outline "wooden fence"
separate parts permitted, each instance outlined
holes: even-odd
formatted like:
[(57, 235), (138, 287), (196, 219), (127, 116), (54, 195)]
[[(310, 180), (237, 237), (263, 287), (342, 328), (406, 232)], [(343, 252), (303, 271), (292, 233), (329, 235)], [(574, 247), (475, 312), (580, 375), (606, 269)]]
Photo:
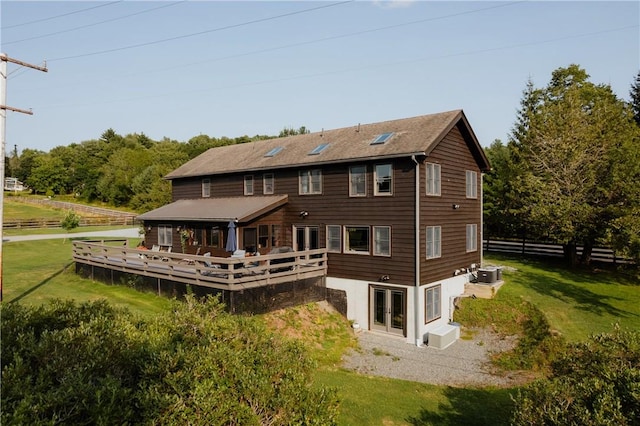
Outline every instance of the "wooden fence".
[[(48, 228), (62, 228), (60, 219), (38, 218), (40, 219), (17, 219), (5, 221), (3, 223), (3, 229), (25, 229)], [(97, 216), (95, 217), (81, 217), (80, 219), (79, 226), (134, 226), (134, 217)]]
[[(10, 200), (27, 204), (33, 204), (61, 210), (73, 211), (82, 215), (79, 226), (130, 226), (134, 225), (136, 214), (127, 212), (73, 203), (53, 200), (46, 198), (12, 197)], [(3, 227), (7, 229), (23, 229), (46, 228), (61, 228), (61, 219), (39, 218), (27, 218), (23, 219), (16, 219), (3, 221)]]
[[(541, 243), (526, 241), (487, 240), (486, 240), (483, 240), (484, 252), (503, 253), (562, 258), (564, 255), (563, 246), (559, 244)], [(633, 262), (629, 259), (617, 257), (613, 250), (603, 247), (594, 247), (592, 251), (591, 257), (593, 261), (617, 264), (626, 264)], [(577, 255), (580, 256), (583, 250), (583, 246), (577, 246)]]

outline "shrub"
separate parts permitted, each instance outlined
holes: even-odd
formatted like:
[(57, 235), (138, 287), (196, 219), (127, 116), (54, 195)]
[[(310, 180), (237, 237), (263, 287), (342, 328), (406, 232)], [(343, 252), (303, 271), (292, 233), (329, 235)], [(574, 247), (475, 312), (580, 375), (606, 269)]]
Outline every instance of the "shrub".
[(69, 211), (66, 215), (61, 222), (61, 224), (62, 228), (68, 231), (74, 229), (78, 227), (80, 223), (80, 217), (72, 211)]
[(176, 303), (172, 312), (146, 322), (123, 310), (116, 309), (103, 302), (77, 304), (57, 301), (47, 306), (31, 308), (16, 304), (2, 305), (2, 424), (36, 424), (49, 423), (84, 424), (274, 424), (335, 424), (337, 405), (335, 391), (310, 385), (310, 373), (313, 365), (300, 345), (283, 340), (267, 332), (254, 318), (230, 316), (216, 299), (199, 302), (189, 295), (185, 303)]
[(552, 363), (552, 372), (549, 378), (536, 381), (519, 392), (515, 398), (516, 405), (512, 421), (514, 425), (546, 424), (551, 425), (631, 425), (640, 424), (640, 331), (623, 331), (616, 327), (613, 332), (593, 336), (588, 342), (569, 345), (562, 355)]

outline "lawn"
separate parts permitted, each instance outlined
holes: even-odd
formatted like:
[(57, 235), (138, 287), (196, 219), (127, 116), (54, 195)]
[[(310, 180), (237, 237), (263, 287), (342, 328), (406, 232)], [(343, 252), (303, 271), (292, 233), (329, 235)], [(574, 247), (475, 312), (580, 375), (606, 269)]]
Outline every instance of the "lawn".
[(611, 331), (614, 324), (618, 323), (621, 327), (636, 330), (640, 329), (640, 283), (618, 273), (611, 269), (584, 269), (570, 270), (555, 262), (493, 256), (486, 256), (485, 261), (497, 265), (502, 265), (506, 267), (503, 273), (506, 284), (498, 291), (497, 300), (521, 298), (530, 302), (543, 311), (552, 329), (558, 331), (568, 341), (583, 341), (592, 334)]
[(3, 205), (3, 215), (5, 221), (10, 221), (18, 219), (48, 219), (53, 220), (58, 219), (62, 220), (66, 216), (66, 211), (43, 207), (41, 206), (12, 201), (9, 197), (5, 197)]
[(75, 274), (71, 256), (72, 242), (68, 239), (52, 239), (46, 240), (5, 243), (3, 247), (3, 302), (10, 303), (17, 302), (34, 305), (40, 304), (53, 299), (73, 299), (79, 302), (104, 298), (114, 305), (128, 308), (133, 312), (144, 314), (152, 314), (166, 310), (170, 304), (169, 300), (150, 293), (142, 293), (126, 286), (112, 286), (84, 279)]
[[(353, 345), (355, 341), (344, 318), (320, 310), (312, 305), (294, 308), (270, 317), (265, 316), (265, 320), (279, 321), (290, 328), (314, 337), (306, 340), (323, 343), (309, 347), (310, 353), (320, 363), (315, 375), (316, 383), (337, 387), (341, 402), (339, 425), (493, 425), (508, 424), (512, 403), (509, 395), (513, 389), (473, 388), (454, 388), (360, 375), (339, 368), (340, 353)], [(558, 265), (514, 258), (487, 256), (485, 261), (507, 267), (503, 273), (506, 283), (497, 294), (496, 300), (528, 300), (544, 312), (553, 328), (559, 331), (570, 341), (582, 340), (592, 333), (610, 330), (613, 323), (618, 322), (624, 327), (640, 329), (640, 284), (606, 271), (569, 271)], [(80, 278), (73, 273), (70, 240), (55, 239), (38, 241), (4, 243), (4, 303), (40, 304), (55, 298), (70, 298), (80, 301), (104, 298), (113, 304), (144, 315), (152, 315), (169, 309), (170, 301), (150, 293), (141, 293), (125, 286), (111, 286)], [(479, 300), (469, 302), (486, 303), (491, 310), (492, 300)]]

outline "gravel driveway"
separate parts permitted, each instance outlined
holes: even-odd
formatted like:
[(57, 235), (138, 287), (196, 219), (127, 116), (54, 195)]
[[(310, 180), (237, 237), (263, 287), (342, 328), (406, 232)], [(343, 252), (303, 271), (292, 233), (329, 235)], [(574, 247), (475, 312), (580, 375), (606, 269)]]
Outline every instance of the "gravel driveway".
[(511, 349), (515, 343), (515, 338), (502, 338), (487, 330), (473, 330), (471, 340), (460, 339), (445, 349), (441, 350), (426, 346), (420, 347), (406, 343), (405, 339), (364, 331), (358, 333), (359, 348), (352, 351), (343, 358), (343, 367), (363, 374), (388, 377), (439, 385), (446, 385), (459, 387), (474, 386), (481, 387), (486, 386), (509, 387), (524, 383), (527, 379), (522, 374), (514, 373), (497, 374), (490, 364), (490, 354)]

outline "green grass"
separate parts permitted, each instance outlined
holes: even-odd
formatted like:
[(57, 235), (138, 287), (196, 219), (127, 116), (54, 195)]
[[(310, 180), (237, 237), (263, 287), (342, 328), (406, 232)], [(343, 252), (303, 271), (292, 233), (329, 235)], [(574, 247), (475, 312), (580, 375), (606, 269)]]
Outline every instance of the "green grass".
[(350, 371), (322, 369), (315, 373), (316, 384), (338, 388), (338, 395), (341, 402), (338, 424), (354, 426), (429, 425), (508, 425), (513, 404), (509, 395), (515, 390), (484, 388), (486, 389), (446, 387), (399, 380), (361, 375)]
[(538, 261), (505, 257), (487, 256), (484, 261), (510, 267), (502, 273), (506, 283), (498, 292), (496, 300), (516, 300), (521, 299), (530, 302), (544, 313), (552, 329), (557, 331), (569, 342), (585, 340), (592, 334), (611, 331), (615, 323), (624, 328), (640, 330), (640, 283), (611, 269), (598, 269), (592, 270), (582, 269), (570, 270), (559, 264), (548, 261)]
[(53, 239), (47, 240), (5, 243), (3, 247), (3, 302), (8, 303), (18, 302), (31, 305), (38, 305), (54, 299), (73, 299), (79, 302), (101, 299), (106, 299), (113, 305), (126, 307), (135, 313), (152, 315), (169, 308), (170, 303), (168, 299), (149, 293), (143, 293), (124, 286), (112, 286), (84, 279), (75, 274), (71, 256), (71, 240)]
[(66, 211), (57, 209), (43, 207), (38, 205), (34, 205), (13, 201), (9, 197), (4, 199), (3, 208), (4, 221), (10, 221), (18, 219), (47, 219), (54, 220), (58, 219), (62, 220), (66, 216)]

